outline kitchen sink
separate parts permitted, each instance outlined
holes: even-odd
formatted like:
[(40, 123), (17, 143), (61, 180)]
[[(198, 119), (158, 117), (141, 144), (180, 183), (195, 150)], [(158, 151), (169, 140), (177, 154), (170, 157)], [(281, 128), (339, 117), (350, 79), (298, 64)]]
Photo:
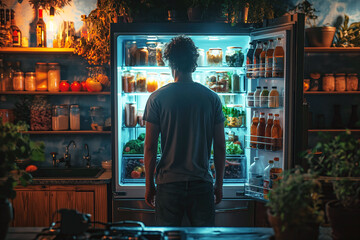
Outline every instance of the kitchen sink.
[(92, 168), (40, 168), (36, 171), (31, 173), (31, 175), (35, 178), (96, 178), (100, 176), (100, 175), (106, 170), (100, 167), (94, 167)]

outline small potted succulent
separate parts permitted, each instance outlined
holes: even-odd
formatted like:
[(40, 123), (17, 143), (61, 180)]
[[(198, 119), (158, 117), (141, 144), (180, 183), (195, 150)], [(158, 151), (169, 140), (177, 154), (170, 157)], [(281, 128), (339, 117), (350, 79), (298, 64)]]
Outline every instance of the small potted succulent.
[(335, 240), (345, 239), (347, 240), (358, 239), (358, 229), (360, 225), (360, 140), (351, 135), (349, 130), (342, 134), (318, 143), (314, 150), (306, 156), (310, 163), (311, 170), (322, 176), (322, 178), (332, 182), (333, 190), (337, 199), (326, 203), (326, 212), (333, 230), (332, 235)]
[(299, 169), (295, 169), (284, 172), (283, 179), (269, 192), (268, 213), (268, 219), (275, 232), (275, 238), (278, 240), (286, 240), (290, 239), (295, 240), (305, 239), (312, 240), (318, 239), (319, 229), (319, 225), (323, 220), (323, 216), (324, 214), (320, 207), (320, 191), (321, 187), (320, 183), (309, 175), (305, 174)]
[(0, 240), (5, 239), (8, 227), (12, 217), (12, 208), (8, 199), (15, 198), (16, 194), (14, 187), (19, 184), (25, 186), (31, 182), (31, 175), (18, 167), (17, 162), (24, 163), (27, 159), (35, 161), (44, 160), (44, 145), (41, 143), (36, 143), (30, 140), (29, 135), (21, 133), (26, 130), (26, 126), (19, 124), (3, 123), (0, 117), (0, 193)]

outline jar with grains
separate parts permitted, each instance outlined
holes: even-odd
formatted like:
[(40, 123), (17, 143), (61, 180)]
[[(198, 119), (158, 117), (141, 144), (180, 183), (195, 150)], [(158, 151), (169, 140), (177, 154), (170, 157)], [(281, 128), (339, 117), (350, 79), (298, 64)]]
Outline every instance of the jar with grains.
[(80, 130), (80, 110), (79, 105), (75, 104), (74, 105), (70, 105), (70, 130)]
[(69, 128), (69, 106), (65, 104), (60, 104), (62, 105), (57, 105), (53, 106), (52, 125), (52, 130), (57, 131), (61, 131), (68, 130)]
[(48, 102), (46, 96), (38, 95), (36, 95), (32, 103), (30, 110), (30, 127), (32, 131), (46, 131), (51, 130), (52, 124), (52, 119), (51, 106)]
[(220, 48), (210, 48), (207, 52), (207, 64), (210, 66), (221, 66), (222, 64), (222, 55), (223, 57), (222, 49)]
[(140, 71), (136, 73), (136, 82), (135, 89), (136, 87), (136, 92), (145, 92), (147, 91), (146, 84), (146, 71)]
[(35, 72), (28, 72), (26, 73), (25, 82), (25, 91), (36, 91), (36, 76)]
[(324, 74), (322, 81), (322, 87), (323, 91), (334, 91), (335, 89), (335, 81), (334, 74)]
[(13, 90), (16, 91), (24, 91), (24, 84), (25, 80), (24, 77), (24, 73), (22, 72), (15, 72), (13, 79)]
[(59, 90), (59, 86), (61, 78), (60, 77), (60, 64), (58, 63), (48, 63), (48, 91), (51, 92), (58, 92)]
[(358, 78), (356, 73), (349, 73), (351, 74), (347, 74), (346, 80), (347, 84), (346, 90), (349, 91), (357, 91), (358, 89)]
[(165, 66), (165, 64), (163, 60), (163, 50), (165, 45), (164, 44), (159, 42), (156, 47), (156, 56), (157, 66)]
[(91, 129), (93, 130), (102, 131), (105, 122), (105, 118), (103, 108), (99, 106), (92, 106), (94, 107), (90, 107), (90, 114), (92, 123), (91, 124)]
[(335, 78), (335, 90), (338, 91), (345, 91), (346, 89), (346, 80), (345, 73), (337, 73)]
[(122, 77), (122, 84), (123, 90), (126, 94), (127, 93), (135, 92), (135, 76), (133, 72), (131, 71), (124, 71)]
[(36, 90), (39, 91), (47, 91), (48, 89), (48, 70), (47, 63), (43, 63), (39, 62), (41, 63), (36, 63), (36, 69), (35, 67), (36, 77)]

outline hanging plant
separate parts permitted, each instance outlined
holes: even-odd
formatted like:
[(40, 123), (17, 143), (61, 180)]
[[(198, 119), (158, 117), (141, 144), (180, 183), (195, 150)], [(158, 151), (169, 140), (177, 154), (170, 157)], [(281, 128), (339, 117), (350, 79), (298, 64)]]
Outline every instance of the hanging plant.
[(51, 6), (52, 7), (56, 9), (61, 9), (66, 6), (71, 4), (72, 0), (29, 0), (29, 4), (32, 5), (33, 8), (37, 8), (40, 7), (46, 10), (50, 10)]

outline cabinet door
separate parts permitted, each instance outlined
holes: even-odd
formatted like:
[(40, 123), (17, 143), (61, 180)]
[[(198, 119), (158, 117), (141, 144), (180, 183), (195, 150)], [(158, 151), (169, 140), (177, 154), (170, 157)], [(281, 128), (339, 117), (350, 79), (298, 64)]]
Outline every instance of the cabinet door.
[(91, 221), (95, 221), (95, 201), (94, 192), (90, 191), (91, 192), (84, 192), (82, 191), (78, 192), (79, 191), (75, 192), (76, 204), (75, 209), (78, 211), (82, 213), (86, 213), (91, 214)]
[(25, 190), (21, 190), (17, 189), (16, 198), (12, 201), (14, 212), (13, 227), (48, 227), (50, 223), (49, 206), (49, 193), (46, 189), (42, 190), (41, 187), (38, 188), (30, 187)]
[(59, 210), (64, 208), (69, 209), (74, 209), (75, 207), (75, 191), (50, 191), (50, 214), (52, 222), (59, 221), (60, 221), (61, 217), (60, 214), (56, 213)]

